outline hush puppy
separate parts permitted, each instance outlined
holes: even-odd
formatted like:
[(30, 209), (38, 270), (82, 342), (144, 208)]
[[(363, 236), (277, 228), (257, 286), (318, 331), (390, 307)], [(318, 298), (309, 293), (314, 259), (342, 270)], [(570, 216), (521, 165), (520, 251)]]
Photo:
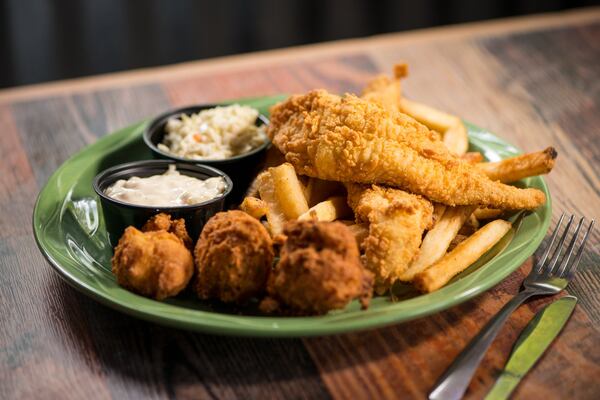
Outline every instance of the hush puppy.
[(267, 231), (259, 221), (244, 212), (237, 210), (218, 213), (207, 222), (202, 231), (195, 248), (195, 257), (197, 277), (194, 287), (197, 294), (201, 299), (217, 299), (227, 303), (243, 303), (253, 297), (261, 295), (264, 291), (267, 278), (273, 262), (274, 255), (272, 239)]
[(279, 263), (270, 274), (267, 286), (268, 296), (260, 303), (260, 310), (269, 313), (278, 311), (285, 314), (300, 315), (318, 315), (325, 314), (331, 310), (344, 308), (352, 299), (358, 298), (363, 308), (367, 308), (372, 294), (373, 275), (363, 267), (360, 261), (358, 248), (354, 235), (345, 225), (339, 222), (292, 221), (285, 224), (284, 231), (287, 239), (281, 250)]
[(192, 254), (175, 234), (163, 230), (142, 232), (130, 225), (125, 231), (119, 241), (112, 259), (112, 271), (116, 276), (118, 284), (136, 293), (159, 300), (176, 295), (186, 287), (194, 273)]
[(169, 214), (163, 213), (159, 213), (149, 219), (144, 225), (141, 230), (144, 232), (163, 230), (172, 233), (179, 238), (188, 249), (193, 250), (193, 242), (186, 229), (185, 220), (183, 219), (177, 219), (173, 220)]

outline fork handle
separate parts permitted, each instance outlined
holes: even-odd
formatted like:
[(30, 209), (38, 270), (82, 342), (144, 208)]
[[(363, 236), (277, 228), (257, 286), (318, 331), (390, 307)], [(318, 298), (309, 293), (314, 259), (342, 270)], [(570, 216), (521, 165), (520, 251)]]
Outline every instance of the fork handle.
[(535, 292), (527, 289), (520, 292), (507, 303), (485, 326), (478, 335), (474, 337), (440, 378), (429, 395), (429, 400), (457, 400), (462, 398), (475, 372), (483, 357), (505, 322), (515, 309), (519, 306), (527, 299), (535, 294)]

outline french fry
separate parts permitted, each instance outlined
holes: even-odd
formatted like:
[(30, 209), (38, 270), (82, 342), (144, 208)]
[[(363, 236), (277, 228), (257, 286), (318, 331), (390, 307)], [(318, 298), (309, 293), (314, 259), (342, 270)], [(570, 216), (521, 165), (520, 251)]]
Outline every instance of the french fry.
[(461, 156), (462, 159), (470, 163), (471, 164), (476, 164), (482, 162), (483, 162), (484, 158), (482, 154), (479, 152), (467, 152)]
[(244, 211), (256, 219), (260, 219), (268, 213), (269, 209), (268, 204), (264, 201), (255, 197), (249, 197), (245, 197), (243, 201), (240, 205), (240, 210)]
[(261, 198), (268, 206), (268, 210), (266, 214), (269, 230), (272, 236), (280, 235), (283, 231), (283, 226), (285, 222), (285, 217), (278, 201), (274, 183), (271, 174), (267, 170), (257, 176), (258, 190)]
[(446, 205), (439, 203), (434, 203), (434, 205), (432, 217), (432, 227), (441, 219), (447, 207)]
[(480, 207), (475, 210), (473, 214), (478, 220), (485, 220), (497, 218), (501, 215), (504, 211), (500, 209), (496, 209), (483, 207), (484, 208)]
[(479, 221), (478, 220), (474, 214), (473, 213), (469, 216), (468, 223), (472, 228), (476, 230), (479, 229), (480, 225)]
[[(265, 163), (262, 171), (266, 171), (269, 167), (273, 167), (278, 166), (286, 162), (285, 157), (277, 147), (272, 145), (266, 150)], [(246, 197), (258, 197), (258, 177), (251, 182), (246, 193)]]
[(301, 215), (308, 211), (308, 204), (304, 195), (304, 190), (292, 165), (287, 162), (276, 167), (272, 167), (267, 170), (270, 174), (272, 179), (275, 191), (275, 195), (283, 214), (287, 220), (296, 219)]
[(466, 129), (460, 118), (450, 114), (441, 111), (427, 105), (402, 98), (399, 103), (400, 111), (411, 116), (429, 128), (443, 134), (443, 141), (450, 150), (459, 155), (466, 153), (468, 148), (468, 138)]
[(467, 152), (469, 144), (468, 143), (468, 137), (466, 128), (462, 122), (463, 121), (458, 120), (456, 124), (450, 127), (443, 134), (443, 141), (446, 147), (458, 155), (461, 155)]
[(400, 102), (400, 111), (411, 116), (431, 129), (440, 132), (445, 132), (450, 127), (456, 124), (458, 118), (456, 117), (440, 111), (422, 103), (402, 98)]
[(315, 205), (298, 217), (298, 220), (313, 220), (329, 222), (352, 215), (352, 212), (347, 203), (345, 196), (336, 196), (328, 199)]
[(495, 245), (511, 228), (511, 223), (500, 219), (491, 222), (484, 226), (471, 236), (459, 244), (450, 252), (437, 262), (425, 270), (415, 275), (413, 282), (416, 288), (423, 292), (429, 293), (440, 288), (450, 281), (453, 277), (463, 271), (472, 264)]
[(551, 146), (542, 151), (529, 153), (495, 162), (481, 163), (477, 164), (477, 168), (485, 172), (490, 179), (507, 183), (513, 182), (528, 177), (545, 174), (551, 171), (554, 165), (557, 154), (556, 150)]
[(444, 256), (450, 244), (462, 226), (472, 213), (476, 206), (460, 206), (456, 207), (447, 207), (441, 219), (436, 223), (432, 229), (427, 232), (423, 240), (417, 257), (413, 260), (409, 267), (399, 278), (404, 281), (410, 281), (419, 273), (436, 262)]

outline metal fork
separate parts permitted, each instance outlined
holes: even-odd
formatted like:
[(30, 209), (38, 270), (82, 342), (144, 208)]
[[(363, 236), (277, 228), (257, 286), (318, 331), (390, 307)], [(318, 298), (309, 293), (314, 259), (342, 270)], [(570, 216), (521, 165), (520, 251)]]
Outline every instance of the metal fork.
[(573, 234), (564, 256), (560, 262), (562, 251), (575, 216), (571, 215), (557, 246), (550, 258), (548, 257), (559, 233), (560, 228), (565, 217), (563, 212), (552, 235), (550, 243), (543, 255), (524, 281), (522, 290), (501, 309), (471, 341), (440, 378), (429, 395), (430, 400), (438, 399), (449, 400), (462, 398), (481, 360), (503, 325), (513, 311), (530, 297), (538, 295), (552, 295), (561, 292), (573, 278), (583, 253), (589, 234), (594, 226), (594, 220), (591, 221), (576, 252), (575, 258), (571, 261), (577, 242), (578, 237), (585, 220), (581, 218)]

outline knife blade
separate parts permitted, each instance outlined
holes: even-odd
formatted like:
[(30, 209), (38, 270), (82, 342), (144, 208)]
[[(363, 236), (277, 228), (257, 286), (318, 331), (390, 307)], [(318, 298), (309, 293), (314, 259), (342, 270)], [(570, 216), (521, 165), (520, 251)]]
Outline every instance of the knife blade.
[(523, 331), (516, 342), (504, 369), (492, 389), (486, 396), (485, 400), (507, 399), (518, 385), (522, 379), (536, 363), (563, 328), (571, 315), (577, 302), (577, 298), (573, 296), (566, 296), (555, 301), (536, 314)]

